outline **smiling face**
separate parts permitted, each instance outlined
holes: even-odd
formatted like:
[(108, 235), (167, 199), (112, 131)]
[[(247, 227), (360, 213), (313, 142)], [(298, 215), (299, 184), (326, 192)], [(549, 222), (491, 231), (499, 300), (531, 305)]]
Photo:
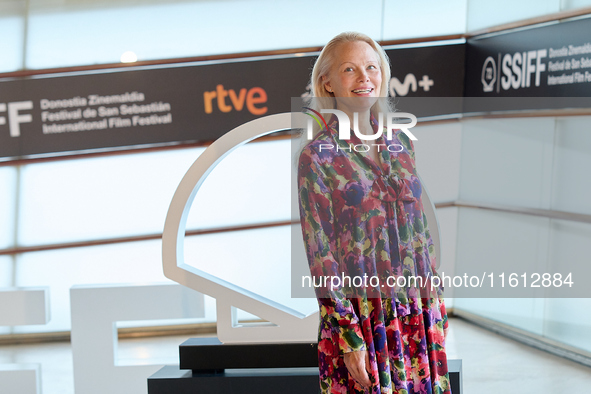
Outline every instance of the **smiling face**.
[[(363, 41), (355, 41), (341, 44), (336, 51), (334, 59), (328, 75), (323, 77), (324, 88), (331, 93), (337, 98), (338, 107), (360, 106), (370, 108), (380, 95), (380, 89), (382, 81), (382, 77), (378, 55), (372, 47), (367, 43)], [(339, 98), (359, 98), (356, 100), (343, 100)], [(354, 108), (354, 110), (358, 110), (362, 108)]]

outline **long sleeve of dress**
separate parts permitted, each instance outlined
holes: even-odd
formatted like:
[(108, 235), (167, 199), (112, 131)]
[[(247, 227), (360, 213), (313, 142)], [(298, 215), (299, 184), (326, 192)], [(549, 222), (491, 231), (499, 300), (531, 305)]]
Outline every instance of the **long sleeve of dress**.
[[(298, 191), (302, 231), (311, 274), (317, 280), (326, 276), (335, 275), (338, 271), (339, 262), (336, 255), (336, 240), (334, 228), (333, 205), (329, 187), (327, 186), (328, 178), (313, 153), (304, 151), (300, 157), (298, 168)], [(366, 349), (360, 324), (351, 299), (346, 298), (341, 291), (337, 290), (328, 292), (326, 287), (321, 290), (316, 288), (320, 308), (321, 320), (328, 322), (338, 336), (338, 349), (341, 354)]]

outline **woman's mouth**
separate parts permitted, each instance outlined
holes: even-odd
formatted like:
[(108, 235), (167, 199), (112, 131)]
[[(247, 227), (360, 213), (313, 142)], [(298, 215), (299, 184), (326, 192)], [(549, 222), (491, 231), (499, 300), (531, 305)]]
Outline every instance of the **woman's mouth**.
[(356, 89), (352, 90), (353, 93), (358, 94), (368, 94), (372, 92), (373, 92), (374, 88), (365, 88), (363, 89)]

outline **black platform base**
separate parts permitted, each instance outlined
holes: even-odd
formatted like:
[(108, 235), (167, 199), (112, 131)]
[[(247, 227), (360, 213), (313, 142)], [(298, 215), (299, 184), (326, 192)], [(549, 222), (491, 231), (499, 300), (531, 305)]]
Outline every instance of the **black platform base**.
[(250, 368), (271, 368), (318, 367), (318, 343), (303, 342), (287, 343), (260, 343), (224, 344), (216, 338), (190, 338), (179, 346), (180, 368), (193, 370), (193, 372), (203, 372), (207, 370), (216, 370)]
[[(221, 393), (244, 394), (286, 394), (319, 393), (319, 377), (317, 347), (317, 343), (253, 344), (223, 344), (216, 338), (193, 338), (180, 345), (180, 366), (166, 366), (148, 378), (148, 394), (217, 394)], [(452, 394), (462, 394), (462, 360), (447, 360)]]
[(181, 370), (176, 366), (166, 366), (153, 375), (148, 380), (148, 394), (202, 394), (206, 393), (259, 394), (290, 394), (317, 393), (319, 389), (318, 368), (284, 368), (262, 369), (227, 369), (223, 372), (218, 374), (206, 373), (193, 373), (189, 370)]

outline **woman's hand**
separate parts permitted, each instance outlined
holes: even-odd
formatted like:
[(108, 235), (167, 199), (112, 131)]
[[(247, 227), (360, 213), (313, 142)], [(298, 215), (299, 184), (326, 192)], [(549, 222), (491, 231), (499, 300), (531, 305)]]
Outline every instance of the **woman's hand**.
[(350, 374), (353, 378), (355, 380), (365, 388), (371, 388), (371, 383), (368, 372), (369, 365), (369, 353), (364, 350), (359, 351), (351, 352), (344, 354), (344, 362)]

